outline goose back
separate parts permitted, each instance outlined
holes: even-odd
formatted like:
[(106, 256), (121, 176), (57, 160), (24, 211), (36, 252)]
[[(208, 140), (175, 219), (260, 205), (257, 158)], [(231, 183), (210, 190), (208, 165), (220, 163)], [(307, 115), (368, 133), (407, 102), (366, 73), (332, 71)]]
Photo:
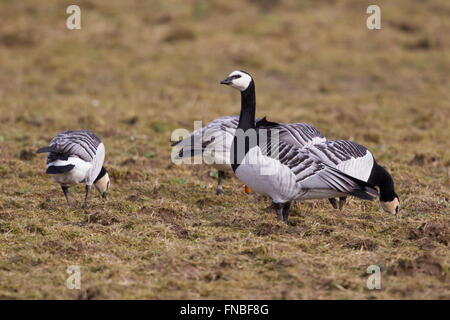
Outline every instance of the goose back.
[(87, 162), (92, 162), (96, 156), (97, 150), (101, 142), (100, 138), (90, 131), (86, 130), (78, 130), (76, 131), (64, 131), (55, 136), (51, 141), (48, 148), (49, 151), (47, 155), (47, 164), (59, 159), (61, 160), (61, 157), (66, 157), (75, 156)]

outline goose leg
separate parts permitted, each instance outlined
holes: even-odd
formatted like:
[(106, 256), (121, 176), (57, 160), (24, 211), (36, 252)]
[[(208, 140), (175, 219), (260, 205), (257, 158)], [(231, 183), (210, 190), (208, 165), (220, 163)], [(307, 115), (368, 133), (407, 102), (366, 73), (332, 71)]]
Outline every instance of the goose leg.
[(68, 194), (68, 187), (62, 186), (61, 187), (62, 189), (67, 202), (69, 209), (70, 207), (70, 202)]
[(283, 217), (283, 206), (285, 206), (281, 203), (274, 203), (275, 209), (276, 209), (277, 219), (279, 221), (281, 221)]
[(87, 205), (87, 201), (88, 197), (91, 187), (91, 185), (86, 185), (86, 193), (84, 203), (82, 207), (84, 209), (86, 209)]
[(291, 202), (288, 202), (284, 204), (283, 210), (282, 212), (283, 216), (283, 220), (287, 225), (288, 220), (289, 212), (291, 204)]
[(347, 197), (340, 197), (339, 200), (339, 210), (343, 210), (342, 209), (346, 203), (346, 201)]
[(334, 198), (328, 198), (329, 202), (330, 202), (334, 209), (338, 209), (338, 205), (336, 199)]
[(225, 175), (224, 171), (218, 170), (218, 184), (216, 190), (216, 195), (219, 195), (223, 193), (222, 184), (222, 180), (224, 177), (224, 173)]

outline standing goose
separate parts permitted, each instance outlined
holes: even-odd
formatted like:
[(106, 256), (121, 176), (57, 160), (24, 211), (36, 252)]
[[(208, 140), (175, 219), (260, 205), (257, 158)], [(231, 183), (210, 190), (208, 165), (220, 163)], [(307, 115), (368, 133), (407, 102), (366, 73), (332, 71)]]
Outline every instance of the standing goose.
[[(214, 120), (204, 127), (193, 131), (189, 136), (182, 140), (173, 143), (172, 147), (176, 146), (174, 156), (174, 160), (203, 155), (206, 163), (211, 165), (218, 170), (218, 184), (216, 190), (216, 194), (222, 194), (222, 179), (227, 171), (231, 171), (230, 152), (231, 146), (235, 132), (239, 122), (239, 116), (225, 116)], [(264, 118), (260, 120), (255, 118), (257, 128), (266, 129), (277, 130), (279, 135), (279, 141), (299, 147), (304, 147), (326, 141), (326, 138), (314, 127), (308, 124), (304, 123), (285, 124), (281, 123), (269, 122)]]
[[(271, 197), (275, 206), (278, 219), (287, 222), (289, 214), (290, 205), (293, 200), (330, 198), (351, 195), (368, 201), (375, 198), (367, 193), (378, 194), (372, 185), (349, 175), (332, 166), (325, 163), (308, 148), (300, 148), (281, 142), (277, 145), (270, 145), (260, 148), (261, 130), (255, 127), (255, 111), (256, 107), (255, 84), (249, 73), (241, 71), (234, 71), (220, 83), (228, 85), (241, 91), (241, 109), (238, 127), (232, 142), (231, 155), (232, 169), (238, 178), (257, 192)], [(252, 135), (256, 135), (256, 139), (241, 139)]]
[(86, 193), (84, 203), (82, 207), (84, 210), (87, 205), (87, 199), (93, 183), (104, 199), (108, 199), (107, 194), (110, 184), (109, 176), (106, 170), (103, 166), (105, 155), (105, 149), (104, 145), (99, 138), (93, 132), (85, 130), (79, 130), (77, 131), (65, 131), (60, 133), (53, 138), (48, 146), (38, 150), (37, 153), (47, 153), (47, 168), (46, 173), (50, 175), (54, 180), (60, 184), (64, 193), (67, 203), (70, 208), (70, 203), (68, 193), (68, 188), (76, 185), (81, 182), (85, 182), (86, 186)]

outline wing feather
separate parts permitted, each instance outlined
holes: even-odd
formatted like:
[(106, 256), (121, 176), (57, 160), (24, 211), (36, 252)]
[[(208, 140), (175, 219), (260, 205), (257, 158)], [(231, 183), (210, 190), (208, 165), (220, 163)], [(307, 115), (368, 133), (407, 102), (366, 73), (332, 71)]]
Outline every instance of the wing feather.
[(80, 130), (76, 131), (69, 131), (61, 132), (52, 139), (48, 147), (39, 149), (38, 152), (48, 152), (47, 159), (47, 164), (58, 159), (63, 155), (66, 157), (71, 156), (75, 156), (87, 162), (91, 162), (95, 158), (98, 146), (101, 144), (101, 140), (93, 132), (85, 130)]
[[(301, 185), (301, 188), (306, 190), (311, 189), (330, 189), (335, 191), (353, 195), (360, 198), (373, 200), (374, 198), (367, 193), (378, 194), (374, 187), (368, 183), (351, 176), (325, 163), (314, 153), (308, 148), (299, 148), (280, 143), (279, 148), (281, 151), (278, 158), (281, 163), (289, 167), (294, 174), (297, 183)], [(289, 149), (288, 153), (285, 149)]]

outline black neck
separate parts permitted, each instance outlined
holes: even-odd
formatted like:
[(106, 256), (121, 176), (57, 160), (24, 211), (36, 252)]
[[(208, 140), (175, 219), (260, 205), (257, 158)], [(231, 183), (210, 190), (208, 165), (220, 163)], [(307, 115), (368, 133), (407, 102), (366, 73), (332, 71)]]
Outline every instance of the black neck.
[[(255, 111), (256, 107), (255, 88), (254, 81), (252, 80), (247, 89), (241, 92), (241, 109), (239, 121), (238, 125), (238, 129), (242, 129), (244, 133), (251, 129), (255, 129)], [(232, 144), (231, 151), (231, 165), (234, 172), (242, 162), (243, 158), (250, 148), (250, 142), (248, 137), (244, 136), (245, 141), (238, 141), (238, 138), (235, 133)], [(238, 152), (237, 147), (239, 143), (244, 143), (244, 153)]]
[(95, 180), (94, 183), (95, 183), (103, 177), (107, 172), (107, 170), (102, 166), (101, 170), (99, 174)]
[(380, 191), (380, 201), (391, 201), (397, 196), (394, 190), (394, 182), (391, 176), (386, 169), (376, 163), (374, 163), (373, 169), (370, 177), (369, 178), (368, 182), (374, 185), (379, 187)]
[(255, 86), (253, 79), (247, 89), (241, 92), (241, 109), (239, 121), (238, 128), (242, 129), (245, 131), (249, 129), (255, 129), (255, 111), (256, 107)]

